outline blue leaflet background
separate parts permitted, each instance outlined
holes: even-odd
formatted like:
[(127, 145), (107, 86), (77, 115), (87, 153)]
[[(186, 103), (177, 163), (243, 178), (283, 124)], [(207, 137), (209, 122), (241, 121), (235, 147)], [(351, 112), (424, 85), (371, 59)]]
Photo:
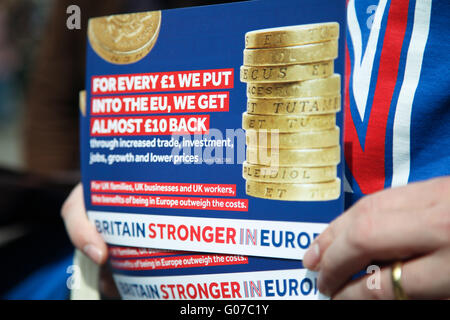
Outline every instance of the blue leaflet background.
[[(289, 0), (263, 0), (212, 6), (167, 10), (162, 12), (162, 23), (159, 37), (152, 51), (141, 61), (128, 65), (113, 65), (100, 58), (92, 49), (88, 42), (86, 82), (87, 101), (90, 101), (91, 77), (97, 75), (234, 68), (234, 89), (230, 90), (230, 111), (223, 113), (210, 113), (210, 127), (223, 130), (241, 128), (242, 114), (246, 108), (246, 84), (239, 81), (239, 69), (243, 62), (244, 36), (246, 32), (257, 29), (301, 24), (336, 21), (340, 23), (339, 56), (335, 63), (335, 72), (341, 74), (343, 85), (344, 66), (346, 15), (345, 0), (338, 1), (322, 0), (309, 1)], [(81, 156), (82, 178), (87, 210), (149, 214), (246, 219), (316, 222), (328, 223), (343, 211), (343, 191), (339, 200), (323, 202), (291, 202), (267, 200), (250, 197), (245, 194), (245, 181), (242, 177), (242, 165), (206, 165), (140, 164), (89, 165), (89, 102), (86, 117), (81, 117)], [(90, 203), (90, 180), (164, 182), (210, 183), (236, 184), (237, 190), (236, 198), (249, 198), (249, 212), (141, 208), (133, 208), (94, 206)], [(292, 260), (249, 257), (249, 264), (166, 270), (126, 271), (115, 269), (115, 273), (132, 275), (149, 276), (202, 274), (302, 268), (301, 261)], [(170, 155), (169, 149), (155, 149), (146, 151)], [(341, 128), (341, 138), (342, 132), (343, 115), (341, 111), (337, 116), (337, 123)], [(338, 176), (342, 177), (342, 163), (338, 167)], [(131, 149), (124, 149), (122, 153), (135, 152)], [(127, 139), (141, 139), (145, 137), (127, 137)], [(170, 139), (170, 135), (158, 137)], [(101, 153), (110, 153), (102, 148)], [(145, 153), (140, 150), (135, 153)]]
[[(95, 75), (120, 74), (230, 68), (234, 68), (234, 89), (230, 90), (230, 112), (220, 113), (210, 113), (210, 127), (223, 130), (241, 128), (242, 115), (246, 107), (246, 85), (239, 80), (239, 70), (243, 60), (244, 36), (246, 32), (256, 29), (290, 25), (334, 21), (340, 22), (339, 58), (335, 62), (335, 72), (344, 75), (345, 1), (280, 1), (264, 0), (221, 5), (179, 9), (163, 11), (160, 35), (152, 51), (143, 59), (137, 63), (126, 65), (113, 65), (100, 58), (88, 43), (86, 81), (87, 101), (90, 101), (90, 78)], [(249, 197), (245, 193), (245, 181), (242, 177), (242, 165), (237, 163), (232, 165), (211, 165), (135, 164), (116, 164), (112, 166), (96, 164), (89, 166), (89, 106), (87, 116), (81, 118), (81, 160), (85, 199), (90, 199), (89, 180), (208, 183), (237, 184), (237, 198), (249, 198), (249, 213), (199, 210), (127, 208), (100, 206), (92, 206), (88, 200), (85, 208), (116, 212), (126, 212), (205, 217), (320, 222), (329, 222), (343, 211), (343, 202), (342, 197), (335, 201), (319, 202), (291, 202), (267, 200)], [(170, 154), (170, 149), (154, 149), (148, 151), (155, 153)], [(337, 123), (342, 125), (342, 111), (338, 115)], [(122, 149), (120, 153), (135, 152), (131, 149)], [(125, 137), (129, 139), (140, 139), (148, 137)], [(338, 166), (338, 173), (341, 177), (342, 165)], [(158, 137), (170, 139), (170, 135)], [(142, 149), (135, 153), (144, 153)], [(110, 154), (102, 149), (102, 153)], [(113, 153), (119, 153), (117, 148)]]

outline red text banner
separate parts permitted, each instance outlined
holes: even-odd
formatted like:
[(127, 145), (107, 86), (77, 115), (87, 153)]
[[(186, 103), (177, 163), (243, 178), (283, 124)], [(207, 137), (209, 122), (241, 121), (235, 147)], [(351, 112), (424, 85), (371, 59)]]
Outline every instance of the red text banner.
[(118, 96), (96, 97), (91, 98), (91, 115), (101, 116), (102, 115), (124, 115), (133, 114), (190, 113), (215, 112), (229, 112), (229, 92), (205, 92), (203, 93), (160, 94), (148, 95)]
[(108, 249), (109, 256), (112, 258), (135, 258), (164, 256), (180, 254), (185, 254), (187, 251), (179, 251), (163, 249), (143, 248), (127, 247), (113, 246), (109, 246)]
[(146, 135), (199, 134), (209, 133), (210, 119), (209, 115), (194, 116), (192, 115), (184, 116), (164, 116), (142, 117), (125, 117), (103, 118), (91, 118), (90, 123), (90, 132), (91, 136), (135, 136)]
[(175, 183), (153, 182), (130, 182), (108, 181), (91, 181), (91, 192), (110, 193), (127, 193), (150, 194), (181, 195), (213, 196), (236, 196), (236, 185), (232, 184), (211, 184), (189, 183)]
[(131, 259), (123, 260), (111, 259), (111, 264), (113, 268), (125, 270), (153, 270), (166, 269), (189, 268), (215, 266), (231, 265), (244, 264), (248, 264), (248, 260), (247, 256), (211, 254), (205, 254), (203, 255), (193, 255), (170, 257), (161, 257), (138, 259)]
[(211, 70), (185, 71), (154, 73), (113, 75), (93, 76), (91, 79), (91, 91), (92, 95), (105, 94), (136, 93), (147, 92), (175, 91), (190, 90), (203, 90), (226, 89), (233, 88), (234, 73), (234, 69), (215, 69)]
[(91, 194), (91, 201), (92, 205), (107, 206), (132, 207), (157, 208), (182, 209), (208, 210), (231, 211), (248, 211), (248, 199), (242, 199), (210, 198), (186, 197), (151, 196), (149, 196), (102, 194)]

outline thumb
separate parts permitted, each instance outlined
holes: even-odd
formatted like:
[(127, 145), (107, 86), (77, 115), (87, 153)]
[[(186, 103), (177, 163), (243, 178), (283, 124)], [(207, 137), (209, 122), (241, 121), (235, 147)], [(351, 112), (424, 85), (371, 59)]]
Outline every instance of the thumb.
[(80, 182), (72, 191), (64, 203), (61, 210), (61, 215), (70, 239), (74, 246), (85, 253), (93, 261), (98, 264), (104, 264), (107, 258), (107, 246), (93, 224), (88, 219), (84, 205), (83, 196), (83, 190)]

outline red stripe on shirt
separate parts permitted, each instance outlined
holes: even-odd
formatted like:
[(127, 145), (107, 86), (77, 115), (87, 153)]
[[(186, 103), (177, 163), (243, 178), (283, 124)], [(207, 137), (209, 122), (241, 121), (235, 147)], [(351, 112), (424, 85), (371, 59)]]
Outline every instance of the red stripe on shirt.
[(385, 145), (387, 121), (392, 98), (396, 83), (402, 46), (407, 24), (408, 10), (409, 1), (391, 1), (383, 46), (380, 58), (377, 81), (365, 139), (365, 149), (362, 149), (350, 110), (349, 84), (351, 72), (350, 60), (347, 45), (346, 50), (345, 123), (344, 140), (345, 158), (351, 172), (363, 194), (369, 194), (384, 188), (385, 180)]

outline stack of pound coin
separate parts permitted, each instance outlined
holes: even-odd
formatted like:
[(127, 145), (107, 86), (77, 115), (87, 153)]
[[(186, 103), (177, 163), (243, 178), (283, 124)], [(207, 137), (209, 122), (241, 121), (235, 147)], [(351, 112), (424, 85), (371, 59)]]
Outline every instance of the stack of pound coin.
[(246, 33), (245, 38), (244, 63), (240, 70), (240, 79), (247, 84), (247, 110), (243, 115), (242, 124), (246, 132), (246, 160), (243, 165), (243, 176), (246, 181), (246, 193), (251, 196), (266, 199), (292, 201), (321, 201), (337, 199), (340, 195), (341, 182), (337, 175), (337, 166), (340, 162), (340, 131), (336, 123), (336, 114), (341, 108), (341, 76), (334, 73), (334, 61), (337, 57), (338, 51), (339, 23), (331, 22), (256, 30)]

